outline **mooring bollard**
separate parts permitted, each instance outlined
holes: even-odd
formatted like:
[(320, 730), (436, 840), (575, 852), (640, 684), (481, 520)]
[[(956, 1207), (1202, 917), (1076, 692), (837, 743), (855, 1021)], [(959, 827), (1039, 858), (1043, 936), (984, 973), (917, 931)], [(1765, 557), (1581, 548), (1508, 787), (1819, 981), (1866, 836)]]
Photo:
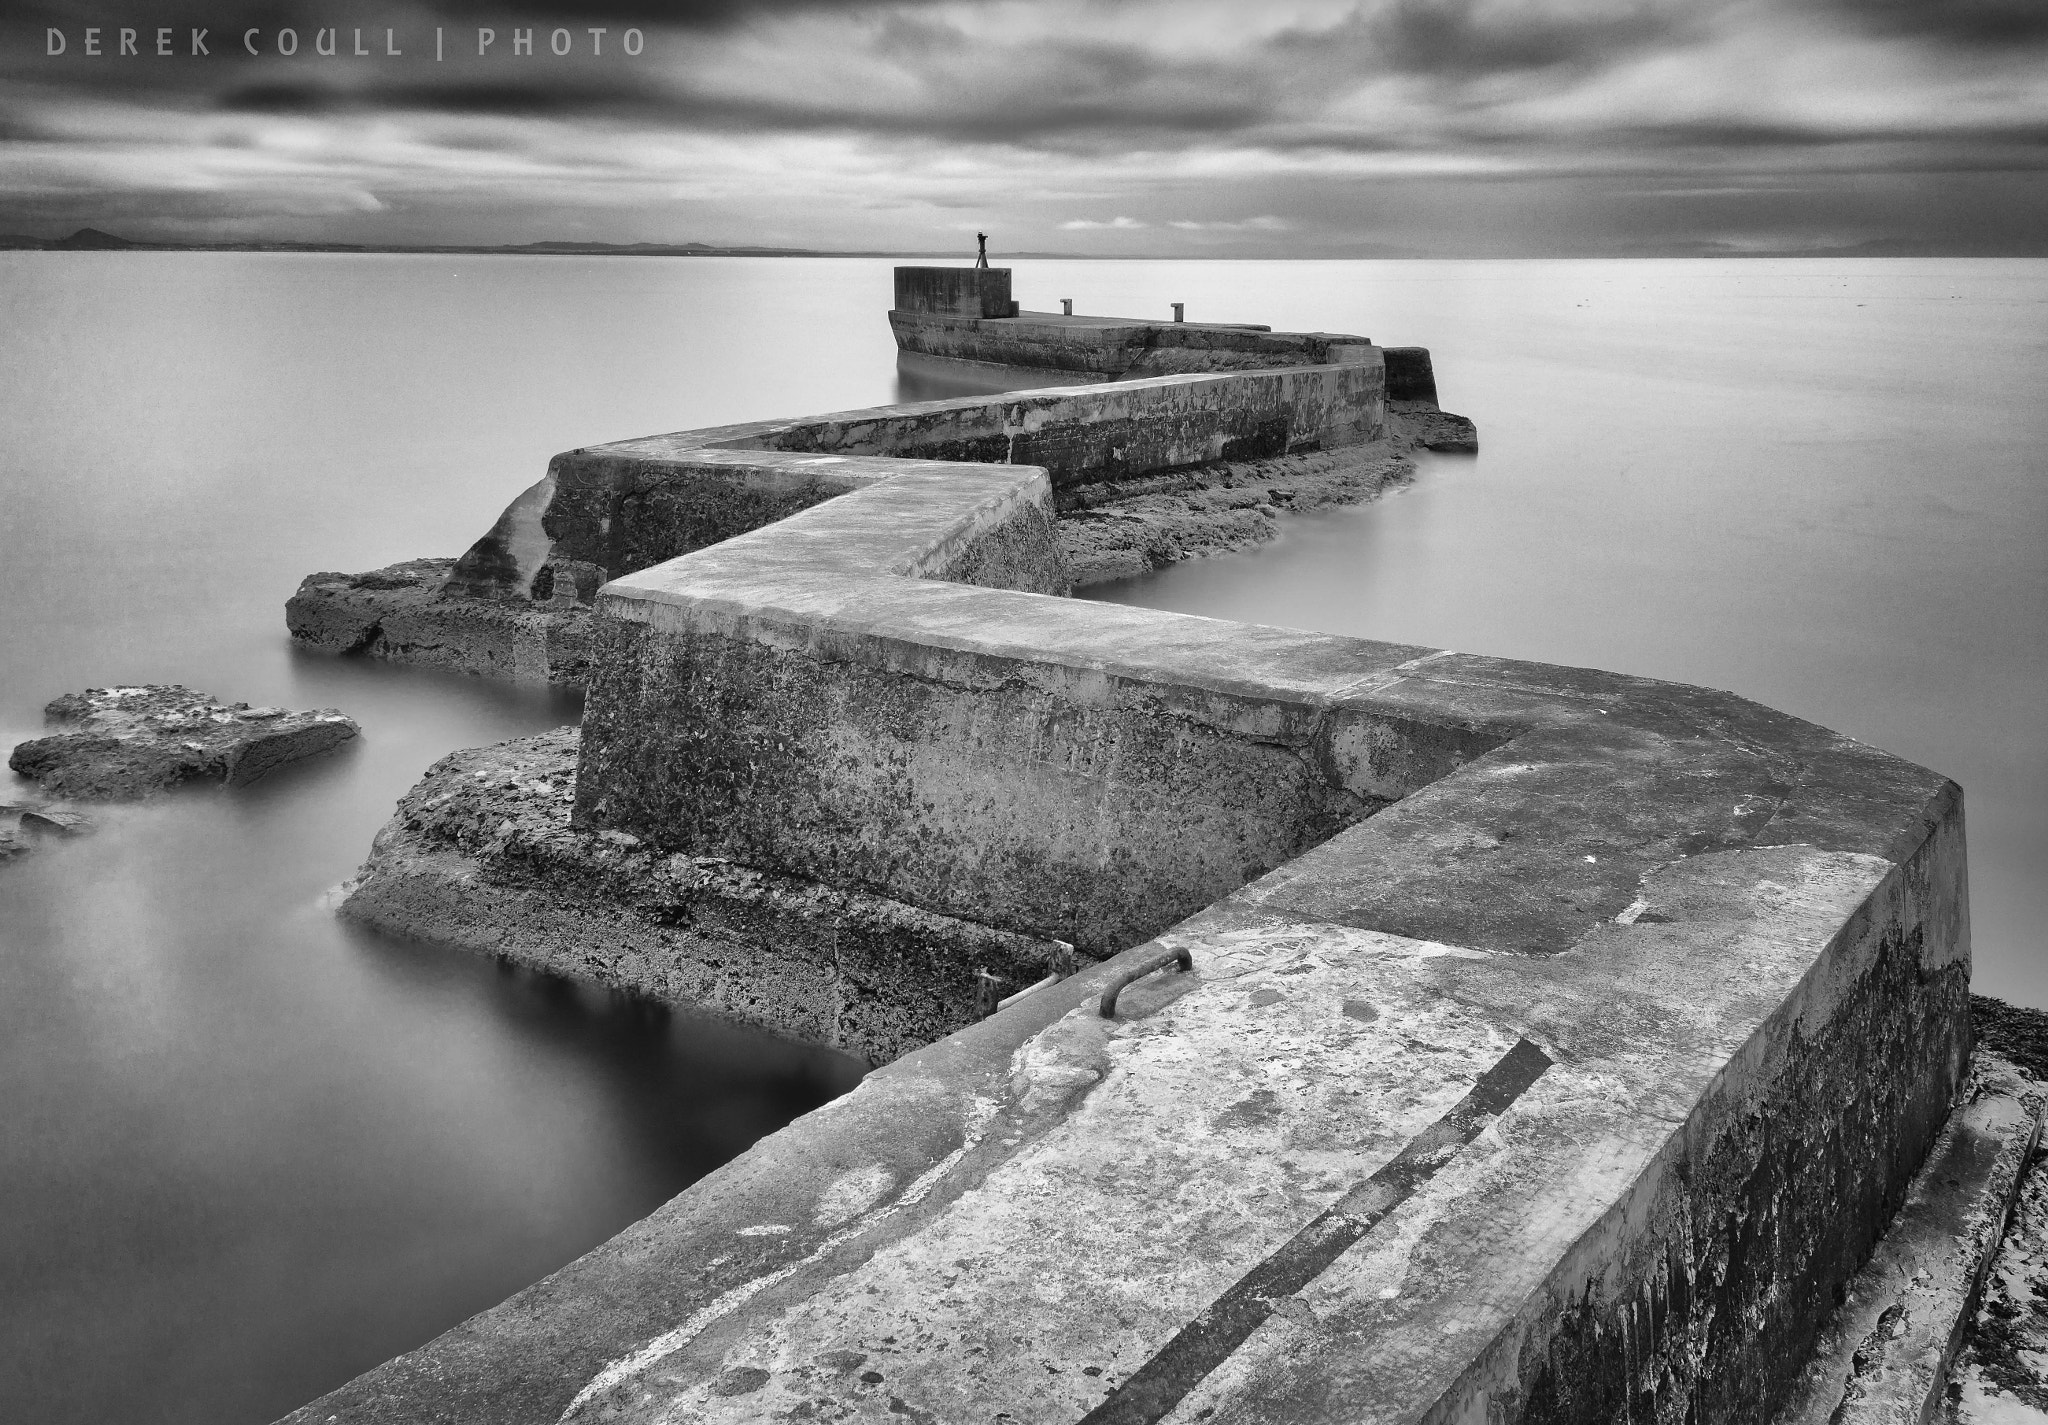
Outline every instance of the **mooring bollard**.
[(1061, 301), (1064, 315), (1071, 316), (1073, 313), (1073, 299), (1064, 297)]
[(1178, 302), (1171, 303), (1173, 314), (1173, 321), (1180, 324), (1184, 319), (1184, 303)]

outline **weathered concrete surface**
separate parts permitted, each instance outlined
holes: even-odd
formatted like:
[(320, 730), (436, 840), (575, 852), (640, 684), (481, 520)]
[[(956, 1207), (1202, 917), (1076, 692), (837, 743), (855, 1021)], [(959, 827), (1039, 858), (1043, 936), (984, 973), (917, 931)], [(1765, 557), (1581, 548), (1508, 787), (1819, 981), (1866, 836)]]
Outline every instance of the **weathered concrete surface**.
[[(1261, 881), (1165, 937), (1192, 950), (1196, 973), (1141, 979), (1108, 1022), (1093, 1003), (1111, 973), (1153, 949), (1144, 946), (873, 1074), (851, 1095), (782, 1131), (597, 1252), (424, 1348), (305, 1408), (293, 1420), (1080, 1420), (1354, 1188), (1406, 1161), (1405, 1191), (1322, 1270), (1266, 1304), (1234, 1347), (1157, 1413), (1090, 1418), (1257, 1421), (1658, 1418), (1691, 1402), (1700, 1421), (1751, 1419), (1795, 1374), (1821, 1317), (1897, 1203), (1953, 1092), (1968, 1039), (1959, 1011), (1968, 970), (1941, 905), (1960, 869), (1956, 806), (1930, 784), (1939, 831), (1899, 865), (1866, 853), (1787, 844), (1687, 858), (1642, 882), (1639, 911), (1589, 922), (1565, 953), (1532, 958), (1271, 910), (1295, 879)], [(1407, 1152), (1521, 1039), (1552, 1062), (1469, 1141), (1421, 1158)], [(1374, 863), (1364, 825), (1331, 842), (1330, 879), (1354, 878)]]
[[(1805, 802), (1796, 777), (1887, 778), (1891, 760), (1842, 746), (1801, 772), (1828, 735), (1726, 695), (1390, 645), (900, 577), (935, 521), (1045, 494), (1015, 467), (905, 465), (900, 477), (606, 588), (577, 794), (579, 817), (680, 851), (721, 855), (1059, 939), (1102, 953), (1132, 943), (1388, 802), (1421, 792), (1413, 806), (1464, 806), (1459, 784), (1427, 785), (1510, 738), (1546, 763), (1539, 780), (1559, 836), (1501, 851), (1502, 863), (1529, 872), (1498, 914), (1526, 897), (1531, 938), (1578, 913), (1564, 898), (1597, 881), (1610, 916), (1630, 902), (1634, 873), (1655, 856), (1736, 843)], [(1585, 801), (1602, 787), (1639, 800), (1644, 855), (1594, 871), (1563, 854)], [(1419, 889), (1456, 918), (1493, 869), (1436, 858), (1409, 888), (1375, 876), (1373, 884), (1420, 915)], [(1669, 796), (1713, 806), (1712, 825), (1675, 830)], [(1569, 717), (1601, 697), (1640, 707), (1639, 720)], [(1504, 683), (1423, 700), (1462, 670)]]
[(1363, 444), (1384, 431), (1383, 369), (1375, 349), (1358, 348), (1340, 365), (1160, 379), (956, 399), (656, 436), (557, 455), (548, 472), (457, 565), (450, 585), (481, 597), (525, 598), (550, 560), (570, 560), (616, 578), (745, 532), (891, 475), (897, 467), (875, 459), (997, 463), (1044, 468), (1058, 489), (1133, 479), (1191, 466)]
[[(985, 531), (1042, 522), (1051, 498), (1045, 475), (1025, 468), (907, 462), (893, 479), (607, 587), (597, 633), (576, 804), (580, 821), (637, 835), (664, 849), (729, 857), (1106, 953), (1141, 939), (1387, 802), (1387, 794), (1323, 775), (1314, 743), (1325, 693), (1414, 651), (1372, 646), (1369, 665), (1328, 666), (1315, 652), (1363, 644), (907, 577), (962, 522)], [(1148, 675), (1159, 662), (1205, 665), (1193, 682)]]
[(894, 269), (894, 307), (899, 310), (971, 318), (1011, 316), (1015, 310), (1011, 295), (1011, 270), (1007, 268), (900, 266)]
[(303, 712), (222, 702), (178, 685), (147, 685), (96, 689), (57, 698), (45, 707), (46, 720), (66, 730), (16, 745), (7, 765), (61, 798), (110, 799), (147, 796), (183, 782), (210, 779), (232, 786), (247, 784), (288, 763), (329, 750), (358, 735), (357, 724), (334, 709)]
[(1369, 338), (1339, 333), (1277, 333), (1265, 326), (1068, 315), (1031, 311), (1008, 317), (907, 308), (900, 298), (888, 317), (901, 352), (1014, 371), (1060, 371), (1102, 382), (1167, 375), (1317, 365), (1343, 360), (1346, 349), (1371, 345)]
[(308, 576), (286, 606), (287, 627), (297, 647), (339, 655), (362, 655), (443, 666), (468, 674), (578, 686), (587, 674), (588, 600), (579, 601), (574, 580), (550, 581), (546, 598), (521, 604), (467, 596), (446, 587), (453, 559), (418, 559), (362, 574), (318, 573)]
[[(907, 299), (900, 282), (895, 309), (889, 315), (900, 353), (916, 361), (932, 361), (1020, 381), (1049, 378), (1064, 381), (1118, 381), (1166, 375), (1316, 365), (1350, 360), (1358, 349), (1373, 346), (1369, 338), (1335, 333), (1277, 333), (1262, 325), (1183, 323), (1031, 312), (1008, 316), (994, 306), (976, 312), (971, 301), (951, 303)], [(1422, 347), (1377, 348), (1385, 375), (1384, 395), (1390, 409), (1410, 418), (1419, 443), (1430, 449), (1476, 451), (1476, 429), (1468, 418), (1441, 411), (1430, 352)], [(972, 269), (919, 269), (923, 271), (971, 273)], [(1008, 298), (1008, 273), (1004, 273), (1003, 296)]]
[[(1364, 348), (1373, 350), (1382, 369), (1388, 412), (1402, 415), (1416, 444), (1440, 451), (1477, 452), (1477, 431), (1470, 419), (1440, 410), (1430, 351), (1420, 347), (1375, 348), (1367, 337), (1330, 333), (1278, 333), (1263, 325), (1159, 322), (1136, 319), (1013, 311), (1009, 303), (1009, 272), (1002, 270), (1000, 301), (977, 301), (973, 294), (979, 274), (968, 268), (899, 268), (895, 308), (888, 314), (901, 357), (947, 369), (983, 372), (1014, 384), (1050, 379), (1065, 382), (1123, 381), (1164, 375), (1308, 366), (1353, 361)], [(903, 273), (920, 274), (908, 287)]]
[(996, 976), (1007, 994), (1048, 974), (1056, 948), (1044, 941), (918, 910), (898, 902), (707, 857), (667, 854), (625, 833), (584, 831), (568, 824), (580, 734), (574, 728), (449, 755), (406, 795), (341, 904), (343, 915), (389, 931), (684, 1005), (885, 1063), (973, 1022), (977, 969)]
[[(544, 785), (565, 801), (573, 785), (578, 736), (568, 734), (464, 753), (435, 769), (402, 803), (344, 904), (344, 913), (385, 929), (703, 1008), (885, 1061), (951, 1032), (972, 1019), (976, 970), (995, 975), (1000, 993), (1010, 993), (1045, 974), (1050, 941), (983, 926), (988, 907), (969, 917), (924, 911), (855, 889), (831, 890), (800, 874), (752, 869), (706, 856), (670, 856), (628, 832), (614, 841), (543, 818), (523, 789)], [(1229, 497), (1250, 505), (1244, 519), (1269, 529), (1274, 511), (1362, 497), (1410, 468), (1399, 456), (1378, 445), (1225, 467), (1204, 474)], [(1183, 558), (1216, 539), (1216, 510), (1189, 509), (1214, 497), (1198, 486), (1108, 504), (1124, 546), (1100, 539), (1082, 555), (1076, 578), (1114, 576), (1118, 554), (1140, 569), (1158, 558), (1161, 541)], [(1042, 523), (996, 560), (986, 539), (968, 544), (950, 568), (987, 583), (998, 571), (1030, 588), (1058, 582), (1033, 573), (1074, 548), (1075, 519), (1060, 522), (1058, 550), (1044, 543)], [(1116, 487), (1083, 486), (1064, 497), (1078, 505)], [(1240, 882), (1248, 872), (1231, 870), (1218, 879), (1221, 890)]]
[(1775, 1418), (1775, 1425), (1923, 1425), (1941, 1411), (1951, 1363), (1977, 1309), (2029, 1156), (2038, 1145), (2043, 1099), (2038, 1087), (1981, 1045), (1974, 1057), (1966, 1101), (1952, 1116), (1870, 1261), (1851, 1283), (1799, 1383)]
[(1426, 347), (1392, 347), (1385, 349), (1384, 359), (1387, 376), (1387, 397), (1390, 404), (1417, 410), (1436, 410), (1439, 400), (1431, 354)]

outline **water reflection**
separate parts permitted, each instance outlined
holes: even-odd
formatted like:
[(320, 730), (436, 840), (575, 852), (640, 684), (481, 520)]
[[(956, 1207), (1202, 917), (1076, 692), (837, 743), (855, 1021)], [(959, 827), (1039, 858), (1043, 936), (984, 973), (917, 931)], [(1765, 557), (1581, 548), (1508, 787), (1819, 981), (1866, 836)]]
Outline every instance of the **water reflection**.
[(1085, 384), (1078, 378), (1064, 380), (1042, 373), (1005, 370), (993, 367), (983, 370), (939, 362), (910, 353), (898, 353), (894, 401), (900, 404), (993, 394), (1065, 384)]
[(258, 646), (245, 652), (229, 687), (267, 702), (344, 706), (364, 724), (360, 740), (233, 794), (194, 789), (138, 806), (100, 808), (94, 837), (51, 845), (0, 873), (0, 1074), (6, 1125), (0, 1136), (0, 1419), (266, 1421), (499, 1300), (610, 1235), (777, 1127), (853, 1085), (861, 1070), (851, 1059), (471, 955), (403, 942), (336, 920), (326, 893), (355, 868), (396, 798), (442, 751), (560, 725), (578, 700), (420, 669), (296, 656)]

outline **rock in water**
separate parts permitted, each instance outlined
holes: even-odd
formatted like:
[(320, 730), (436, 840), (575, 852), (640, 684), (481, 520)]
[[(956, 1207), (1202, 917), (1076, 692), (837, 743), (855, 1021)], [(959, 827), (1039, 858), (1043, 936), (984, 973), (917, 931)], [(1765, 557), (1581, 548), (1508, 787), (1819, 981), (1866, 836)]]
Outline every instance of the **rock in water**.
[(78, 813), (49, 808), (33, 808), (22, 811), (18, 827), (23, 833), (35, 836), (54, 836), (69, 839), (91, 834), (97, 828), (92, 820)]
[(249, 783), (286, 763), (329, 750), (359, 733), (357, 723), (336, 710), (297, 711), (220, 702), (177, 684), (98, 688), (60, 697), (46, 706), (45, 719), (66, 729), (16, 746), (8, 765), (61, 797), (103, 799), (142, 797), (187, 780), (212, 779), (234, 786)]

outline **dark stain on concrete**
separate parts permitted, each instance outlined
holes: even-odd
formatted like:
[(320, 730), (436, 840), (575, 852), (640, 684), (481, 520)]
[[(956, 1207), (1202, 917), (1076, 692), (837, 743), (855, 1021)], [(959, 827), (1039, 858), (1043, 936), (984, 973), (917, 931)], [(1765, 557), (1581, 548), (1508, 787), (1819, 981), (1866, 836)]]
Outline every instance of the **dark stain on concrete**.
[(1462, 1148), (1501, 1115), (1552, 1065), (1550, 1057), (1524, 1038), (1483, 1074), (1463, 1098), (1388, 1163), (1363, 1180), (1236, 1283), (1082, 1419), (1081, 1425), (1152, 1425), (1169, 1414), (1194, 1387), (1233, 1354), (1283, 1301), (1302, 1289), (1432, 1177)]
[(1525, 1351), (1520, 1425), (1551, 1425), (1626, 1418), (1708, 1423), (1746, 1418), (1753, 1402), (1781, 1399), (1807, 1362), (1818, 1330), (1902, 1203), (1910, 1177), (1943, 1125), (1970, 1049), (1966, 964), (1925, 975), (1918, 933), (1886, 936), (1866, 986), (1827, 1027), (1800, 1025), (1784, 1048), (1785, 1062), (1753, 1109), (1720, 1125), (1670, 1190), (1674, 1235), (1630, 1263), (1618, 1292), (1587, 1281), (1546, 1340)]

